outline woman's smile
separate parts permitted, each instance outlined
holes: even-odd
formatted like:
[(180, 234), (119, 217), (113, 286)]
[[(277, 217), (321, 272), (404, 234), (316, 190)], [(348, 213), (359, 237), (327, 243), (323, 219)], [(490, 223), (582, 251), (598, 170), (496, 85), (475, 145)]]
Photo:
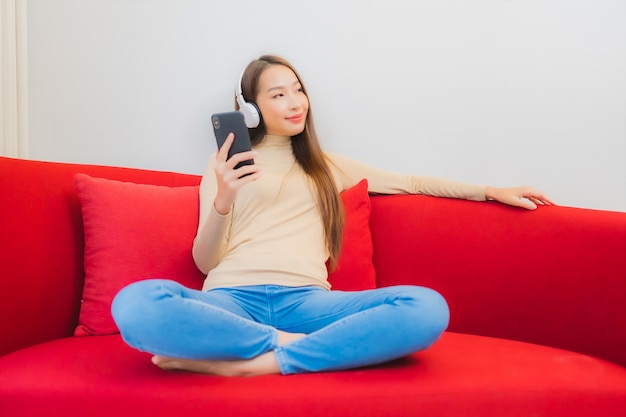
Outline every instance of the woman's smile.
[(300, 123), (304, 118), (304, 113), (299, 113), (297, 114), (286, 118), (286, 119), (291, 122), (296, 123)]

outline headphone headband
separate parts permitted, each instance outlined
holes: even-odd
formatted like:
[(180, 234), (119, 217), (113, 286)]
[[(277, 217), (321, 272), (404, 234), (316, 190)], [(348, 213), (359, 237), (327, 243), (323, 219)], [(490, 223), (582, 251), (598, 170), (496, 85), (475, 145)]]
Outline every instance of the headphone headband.
[(245, 72), (245, 68), (241, 73), (236, 88), (236, 100), (240, 107), (247, 102), (245, 100), (243, 97), (242, 86), (243, 76)]

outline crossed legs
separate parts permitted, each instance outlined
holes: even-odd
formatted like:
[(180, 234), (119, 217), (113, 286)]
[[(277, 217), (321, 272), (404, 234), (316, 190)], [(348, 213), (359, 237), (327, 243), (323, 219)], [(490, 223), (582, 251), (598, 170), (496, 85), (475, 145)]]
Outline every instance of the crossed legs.
[(403, 286), (358, 292), (328, 291), (313, 287), (294, 288), (270, 286), (244, 287), (203, 292), (189, 289), (167, 280), (148, 280), (132, 284), (121, 291), (113, 302), (112, 313), (124, 339), (131, 346), (154, 354), (153, 363), (164, 369), (177, 369), (228, 376), (249, 376), (273, 373), (295, 373), (342, 369), (385, 362), (428, 347), (437, 340), (447, 326), (449, 315), (446, 303), (437, 292), (421, 287)]

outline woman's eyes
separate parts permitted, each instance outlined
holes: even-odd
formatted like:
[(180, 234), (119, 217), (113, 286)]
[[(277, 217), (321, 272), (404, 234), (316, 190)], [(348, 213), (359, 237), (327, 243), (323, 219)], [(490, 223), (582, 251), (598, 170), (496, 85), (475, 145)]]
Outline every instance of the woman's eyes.
[[(285, 94), (283, 93), (278, 93), (274, 95), (271, 97), (274, 99), (280, 98), (285, 96)], [(295, 90), (297, 91), (295, 92), (300, 93), (304, 93), (304, 91), (303, 87), (301, 87)]]

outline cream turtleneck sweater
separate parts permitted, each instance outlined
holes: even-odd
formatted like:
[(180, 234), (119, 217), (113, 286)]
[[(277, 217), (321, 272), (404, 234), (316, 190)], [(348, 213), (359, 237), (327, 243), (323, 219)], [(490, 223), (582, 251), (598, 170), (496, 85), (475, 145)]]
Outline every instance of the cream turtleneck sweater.
[[(210, 239), (210, 253), (205, 254), (210, 268), (202, 290), (224, 287), (270, 284), (288, 286), (302, 286), (313, 285), (328, 289), (327, 272), (325, 264), (328, 257), (320, 213), (317, 207), (315, 193), (309, 185), (306, 175), (296, 162), (292, 152), (290, 137), (268, 136), (254, 149), (259, 153), (254, 162), (262, 168), (262, 177), (242, 187), (230, 212), (226, 216), (216, 213), (213, 203), (218, 188), (214, 171), (215, 155), (210, 160), (200, 186), (200, 220), (196, 239)], [(331, 168), (339, 192), (367, 177), (370, 193), (394, 194), (407, 193), (469, 199), (480, 201), (485, 200), (484, 187), (428, 177), (417, 177), (386, 172), (335, 154), (326, 153), (331, 161)]]

